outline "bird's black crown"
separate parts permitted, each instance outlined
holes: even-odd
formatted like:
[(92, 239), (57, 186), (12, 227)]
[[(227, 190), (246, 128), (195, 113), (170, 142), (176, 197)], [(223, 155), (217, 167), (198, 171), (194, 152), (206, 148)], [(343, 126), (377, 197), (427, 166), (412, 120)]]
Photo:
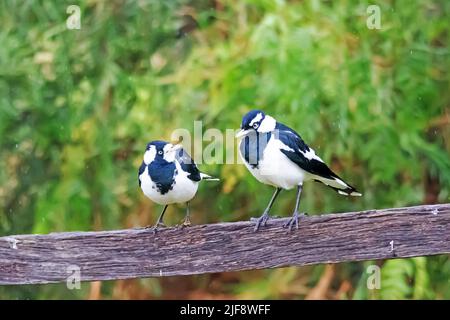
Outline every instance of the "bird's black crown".
[[(241, 126), (241, 129), (247, 130), (248, 129), (254, 128), (253, 125), (255, 125), (256, 122), (258, 125), (259, 126), (262, 121), (263, 121), (265, 117), (265, 113), (263, 111), (259, 110), (251, 110), (245, 115), (244, 115)], [(259, 120), (252, 123), (252, 126), (251, 123), (259, 114), (261, 115)]]
[(157, 140), (147, 143), (146, 150), (149, 150), (151, 146), (155, 146), (155, 147), (157, 151), (162, 150), (167, 143), (168, 142)]

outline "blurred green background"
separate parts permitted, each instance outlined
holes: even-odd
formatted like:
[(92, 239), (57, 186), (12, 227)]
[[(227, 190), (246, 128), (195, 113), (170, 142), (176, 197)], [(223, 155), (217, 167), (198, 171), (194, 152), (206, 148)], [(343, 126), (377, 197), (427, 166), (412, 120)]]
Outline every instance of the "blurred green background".
[[(2, 0), (0, 8), (0, 235), (79, 230), (104, 230), (144, 226), (154, 222), (161, 208), (142, 195), (137, 182), (137, 173), (147, 141), (168, 138), (175, 128), (185, 128), (192, 132), (194, 120), (202, 120), (204, 128), (238, 129), (243, 113), (255, 107), (260, 108), (295, 129), (335, 171), (364, 193), (362, 198), (345, 198), (319, 184), (307, 184), (302, 199), (302, 209), (312, 214), (445, 202), (450, 201), (450, 96), (449, 1), (414, 0), (376, 1), (381, 10), (381, 30), (366, 27), (368, 1), (285, 1), (281, 0), (217, 1), (24, 1)], [(0, 299), (82, 299), (221, 298), (428, 299), (450, 299), (450, 261), (447, 256), (435, 257), (229, 273), (185, 277), (82, 283), (82, 290), (68, 290), (64, 284), (53, 285), (0, 287)], [(257, 182), (242, 165), (202, 165), (201, 169), (222, 179), (220, 183), (203, 184), (193, 202), (193, 224), (243, 220), (261, 214), (273, 190)], [(296, 192), (283, 192), (274, 208), (274, 214), (291, 215)], [(366, 267), (375, 263), (382, 268), (381, 290), (368, 290)], [(75, 3), (81, 7), (81, 30), (68, 30), (66, 7)], [(171, 207), (166, 217), (169, 224), (179, 223), (183, 217), (183, 208)], [(224, 150), (232, 151), (235, 145), (223, 145)]]

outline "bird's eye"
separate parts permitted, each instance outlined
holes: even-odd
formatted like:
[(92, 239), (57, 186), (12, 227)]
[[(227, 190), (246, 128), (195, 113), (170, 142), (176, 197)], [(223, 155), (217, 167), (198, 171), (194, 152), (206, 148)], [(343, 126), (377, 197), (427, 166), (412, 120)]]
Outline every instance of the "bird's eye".
[(258, 123), (254, 123), (253, 126), (254, 129), (256, 129), (260, 126), (259, 125)]
[(163, 154), (163, 151), (158, 151), (158, 154), (161, 155)]

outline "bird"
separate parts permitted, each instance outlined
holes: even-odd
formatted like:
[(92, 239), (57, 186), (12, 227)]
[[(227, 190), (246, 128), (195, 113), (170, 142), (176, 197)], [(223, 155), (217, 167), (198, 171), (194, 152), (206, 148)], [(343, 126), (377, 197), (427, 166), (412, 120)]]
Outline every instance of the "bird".
[(279, 122), (274, 118), (260, 110), (251, 110), (243, 116), (240, 129), (235, 136), (239, 139), (239, 154), (246, 167), (259, 182), (276, 187), (268, 205), (260, 217), (251, 219), (256, 221), (254, 231), (265, 225), (270, 217), (269, 212), (281, 190), (297, 189), (296, 203), (292, 217), (282, 227), (288, 227), (290, 232), (295, 225), (298, 230), (299, 218), (306, 214), (299, 212), (300, 198), (304, 182), (313, 180), (324, 184), (333, 189), (341, 195), (352, 196), (361, 196), (362, 194), (332, 171), (316, 153), (312, 148), (307, 145), (298, 133), (289, 127)]
[(163, 218), (167, 208), (171, 204), (182, 203), (186, 203), (186, 213), (182, 227), (186, 227), (191, 225), (190, 218), (190, 201), (195, 195), (198, 189), (199, 182), (203, 180), (211, 180), (215, 181), (219, 180), (199, 171), (194, 161), (180, 144), (172, 144), (165, 141), (156, 140), (148, 143), (145, 150), (142, 163), (139, 169), (138, 175), (139, 185), (144, 195), (154, 202), (164, 206), (153, 229), (156, 233), (159, 227), (164, 227)]

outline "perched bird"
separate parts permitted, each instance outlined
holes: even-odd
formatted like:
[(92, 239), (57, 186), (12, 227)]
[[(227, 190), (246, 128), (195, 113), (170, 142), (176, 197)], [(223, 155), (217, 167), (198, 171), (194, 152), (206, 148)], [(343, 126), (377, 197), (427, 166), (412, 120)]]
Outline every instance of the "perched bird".
[(242, 138), (239, 144), (239, 153), (245, 165), (255, 178), (262, 183), (274, 186), (276, 189), (267, 207), (261, 217), (256, 219), (255, 232), (261, 225), (265, 225), (269, 217), (269, 212), (275, 200), (282, 189), (298, 188), (295, 209), (292, 217), (284, 226), (291, 230), (294, 224), (298, 228), (300, 198), (304, 181), (313, 180), (320, 182), (330, 187), (342, 195), (362, 196), (354, 187), (345, 182), (328, 167), (320, 157), (316, 155), (314, 150), (305, 143), (297, 132), (285, 125), (278, 122), (272, 117), (259, 110), (251, 110), (243, 118), (240, 130), (236, 135), (237, 138)]
[(162, 141), (153, 141), (148, 143), (144, 154), (143, 161), (139, 169), (138, 178), (140, 187), (145, 195), (153, 201), (164, 206), (164, 207), (154, 227), (155, 232), (159, 226), (164, 226), (163, 218), (168, 205), (178, 203), (186, 203), (186, 215), (182, 226), (190, 226), (190, 213), (189, 202), (195, 195), (197, 191), (199, 181), (204, 180), (219, 180), (200, 172), (195, 163), (181, 145), (175, 145)]

